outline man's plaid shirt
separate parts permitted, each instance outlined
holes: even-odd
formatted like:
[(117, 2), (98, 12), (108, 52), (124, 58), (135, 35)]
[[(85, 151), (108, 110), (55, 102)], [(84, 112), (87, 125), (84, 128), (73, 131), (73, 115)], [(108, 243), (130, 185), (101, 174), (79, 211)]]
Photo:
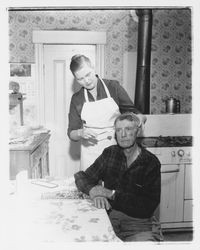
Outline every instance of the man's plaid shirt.
[(130, 216), (137, 218), (148, 218), (152, 216), (154, 211), (160, 202), (161, 179), (161, 175), (160, 171), (161, 165), (156, 156), (144, 148), (141, 148), (141, 152), (135, 161), (128, 167), (127, 166), (126, 157), (122, 149), (116, 144), (105, 149), (101, 155), (96, 160), (86, 171), (80, 171), (74, 175), (76, 184), (79, 190), (88, 195), (91, 188), (98, 184), (100, 180), (104, 181), (104, 187), (112, 190), (116, 190), (114, 200), (109, 200), (110, 203), (113, 209), (118, 210)]

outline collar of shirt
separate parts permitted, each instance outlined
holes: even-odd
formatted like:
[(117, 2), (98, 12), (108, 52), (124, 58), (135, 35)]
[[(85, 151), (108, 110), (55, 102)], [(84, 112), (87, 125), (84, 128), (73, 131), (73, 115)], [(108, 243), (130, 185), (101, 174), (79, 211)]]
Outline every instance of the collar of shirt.
[[(100, 100), (107, 97), (104, 87), (101, 81), (98, 77), (98, 75), (95, 76), (98, 78), (97, 85), (97, 100)], [(89, 97), (89, 101), (95, 101), (91, 93), (87, 90), (88, 95)]]
[[(126, 162), (127, 158), (126, 160), (126, 156), (124, 152), (124, 149), (118, 146), (119, 150), (118, 153), (122, 159)], [(138, 145), (139, 149), (140, 147), (140, 152), (135, 159), (130, 165), (131, 166), (127, 167), (127, 169), (131, 167), (133, 163), (140, 159), (143, 149), (143, 148)]]

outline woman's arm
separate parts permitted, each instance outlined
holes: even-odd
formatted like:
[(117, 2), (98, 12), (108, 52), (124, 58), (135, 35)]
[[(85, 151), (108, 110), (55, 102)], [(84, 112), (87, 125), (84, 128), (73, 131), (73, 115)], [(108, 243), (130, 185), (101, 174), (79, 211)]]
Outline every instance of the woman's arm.
[[(114, 80), (107, 80), (105, 79), (106, 84), (107, 82), (107, 87), (109, 88), (111, 95), (114, 99), (118, 105), (120, 109), (124, 109), (125, 112), (130, 110), (127, 110), (131, 108), (131, 110), (129, 111), (136, 113), (142, 113), (135, 107), (133, 102), (124, 88), (120, 85), (118, 81)], [(123, 113), (123, 110), (122, 111)]]
[(69, 135), (69, 136), (71, 140), (77, 141), (81, 139), (81, 138), (86, 139), (95, 139), (97, 135), (92, 130), (88, 128), (80, 128), (82, 129), (72, 130)]
[(69, 123), (68, 124), (68, 129), (67, 133), (69, 138), (72, 140), (77, 141), (81, 139), (80, 134), (82, 127), (81, 113), (83, 105), (83, 99), (81, 95), (77, 93), (73, 95), (71, 99), (69, 111), (68, 118)]
[(124, 88), (120, 85), (118, 81), (115, 81), (115, 83), (113, 83), (116, 89), (116, 93), (118, 100), (118, 104), (120, 109), (123, 109), (128, 112), (129, 111), (138, 114), (140, 119), (143, 125), (146, 121), (146, 116), (139, 111), (134, 105), (128, 94)]
[(81, 89), (82, 92), (80, 92), (80, 91), (73, 95), (71, 100), (69, 112), (68, 116), (69, 120), (68, 133), (69, 138), (74, 141), (79, 141), (81, 138), (86, 139), (95, 139), (96, 137), (96, 133), (89, 128), (87, 128), (83, 127), (83, 122), (81, 119), (81, 113), (84, 101), (83, 92)]

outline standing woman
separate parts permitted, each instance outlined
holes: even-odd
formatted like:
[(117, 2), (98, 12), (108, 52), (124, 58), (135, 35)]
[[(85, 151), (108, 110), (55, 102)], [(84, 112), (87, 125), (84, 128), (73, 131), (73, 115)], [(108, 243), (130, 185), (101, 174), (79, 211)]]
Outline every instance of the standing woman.
[[(89, 58), (83, 55), (76, 55), (71, 58), (70, 69), (76, 80), (82, 87), (79, 91), (74, 94), (71, 99), (69, 115), (69, 120), (68, 135), (71, 140), (76, 141), (81, 140), (81, 170), (86, 170), (102, 152), (104, 148), (105, 148), (116, 143), (114, 135), (114, 120), (120, 113), (119, 109), (120, 105), (133, 105), (133, 103), (124, 89), (116, 80), (104, 80), (97, 76)], [(136, 109), (135, 114), (140, 112)]]

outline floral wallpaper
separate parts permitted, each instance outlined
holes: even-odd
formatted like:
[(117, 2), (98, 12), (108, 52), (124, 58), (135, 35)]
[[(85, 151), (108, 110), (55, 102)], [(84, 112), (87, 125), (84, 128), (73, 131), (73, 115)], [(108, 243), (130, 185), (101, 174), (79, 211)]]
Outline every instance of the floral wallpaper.
[(153, 16), (152, 44), (151, 65), (151, 89), (150, 93), (151, 97), (151, 113), (165, 113), (165, 100), (171, 96), (180, 100), (181, 113), (192, 113), (192, 94), (191, 89), (192, 85), (191, 78), (192, 74), (191, 69), (191, 65), (192, 61), (191, 56), (191, 11), (189, 10), (153, 10)]
[[(77, 10), (37, 11), (9, 11), (9, 51), (10, 63), (21, 62), (34, 64), (35, 60), (34, 55), (34, 46), (32, 42), (32, 30), (55, 30), (55, 29), (106, 31), (107, 33), (105, 77), (118, 80), (123, 86), (123, 56), (124, 52), (137, 52), (137, 34), (138, 24), (131, 14), (130, 10), (122, 10), (116, 9), (114, 10)], [(178, 98), (181, 104), (181, 113), (192, 113), (191, 69), (191, 11), (188, 9), (158, 9), (153, 11), (152, 47), (151, 62), (151, 78), (150, 109), (152, 114), (165, 113), (165, 100), (171, 96)], [(134, 85), (135, 79), (132, 80)]]

